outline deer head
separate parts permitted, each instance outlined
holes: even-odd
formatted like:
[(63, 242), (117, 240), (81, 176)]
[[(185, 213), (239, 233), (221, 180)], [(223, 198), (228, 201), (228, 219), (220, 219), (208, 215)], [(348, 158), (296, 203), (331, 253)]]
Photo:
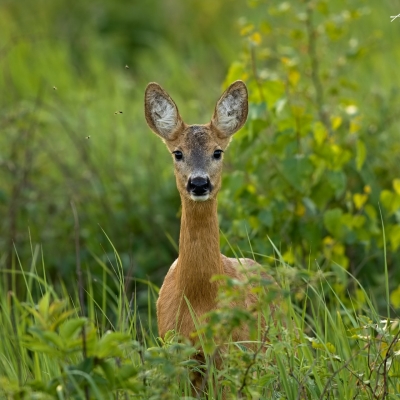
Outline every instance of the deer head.
[(232, 135), (242, 127), (246, 120), (248, 112), (248, 97), (246, 85), (241, 81), (236, 81), (223, 93), (217, 103), (210, 123), (203, 125), (187, 125), (182, 120), (175, 102), (157, 83), (151, 83), (147, 86), (145, 94), (145, 114), (148, 125), (155, 133), (161, 137), (172, 154), (174, 159), (174, 167), (178, 190), (183, 197), (195, 201), (205, 201), (215, 198), (220, 188), (222, 167), (223, 153), (228, 146)]

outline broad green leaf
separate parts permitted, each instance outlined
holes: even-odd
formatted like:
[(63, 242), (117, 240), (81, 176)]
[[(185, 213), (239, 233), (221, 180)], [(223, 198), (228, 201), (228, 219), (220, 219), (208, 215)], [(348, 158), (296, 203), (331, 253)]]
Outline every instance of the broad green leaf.
[(138, 368), (132, 365), (124, 365), (116, 371), (116, 378), (121, 381), (125, 381), (131, 378), (132, 377), (136, 376), (138, 372)]
[(326, 178), (329, 184), (332, 188), (334, 191), (336, 198), (341, 197), (346, 187), (346, 174), (342, 171), (327, 171), (326, 174)]
[(361, 228), (364, 224), (366, 220), (365, 216), (363, 215), (352, 215), (352, 227), (357, 228)]
[(285, 179), (296, 189), (301, 193), (306, 192), (311, 183), (311, 175), (313, 171), (313, 166), (309, 159), (305, 157), (291, 157), (293, 158), (288, 158), (283, 161), (281, 167), (281, 171)]
[(228, 73), (224, 82), (224, 88), (226, 88), (233, 82), (237, 80), (245, 80), (247, 77), (243, 63), (239, 62), (233, 62), (230, 66)]
[(121, 351), (120, 347), (123, 343), (127, 343), (131, 339), (129, 335), (119, 332), (109, 332), (104, 335), (98, 342), (96, 347), (96, 351), (95, 355), (100, 358), (110, 357), (117, 356), (121, 355)]
[(391, 214), (397, 211), (400, 207), (400, 195), (394, 192), (392, 192), (388, 190), (383, 190), (380, 195), (380, 200), (383, 205)]
[(259, 219), (261, 223), (270, 228), (271, 227), (272, 227), (274, 222), (274, 218), (273, 213), (269, 210), (262, 210), (258, 215), (258, 219)]
[(64, 349), (64, 344), (62, 340), (59, 335), (55, 332), (46, 330), (36, 327), (31, 327), (28, 331), (33, 336), (27, 339), (30, 343), (35, 343), (33, 342), (39, 343), (41, 342), (50, 348), (54, 349), (54, 345), (58, 349)]
[(364, 208), (364, 210), (370, 219), (374, 221), (377, 217), (377, 212), (375, 208), (370, 204), (367, 204)]
[(233, 196), (234, 196), (239, 193), (238, 192), (242, 190), (245, 182), (245, 175), (243, 171), (236, 170), (228, 176), (225, 176), (224, 183), (224, 187), (227, 191), (228, 189), (232, 195)]
[(64, 322), (59, 328), (59, 332), (61, 337), (65, 340), (69, 340), (78, 330), (84, 326), (86, 322), (86, 318), (77, 318)]
[(114, 361), (113, 362), (110, 360), (101, 360), (99, 363), (99, 365), (103, 371), (109, 383), (113, 386), (114, 386), (116, 376), (115, 372), (116, 369)]
[(285, 87), (283, 82), (278, 80), (271, 80), (264, 82), (262, 85), (262, 90), (269, 109), (271, 109), (275, 106), (276, 102), (282, 98), (284, 96), (285, 92)]
[(52, 346), (46, 343), (41, 342), (29, 341), (24, 341), (23, 340), (22, 345), (28, 349), (33, 352), (49, 354), (55, 357), (62, 357), (63, 353), (60, 352)]
[(74, 366), (74, 365), (69, 366), (68, 369), (73, 370), (77, 370), (82, 371), (89, 374), (92, 372), (95, 366), (95, 361), (94, 357), (88, 357), (83, 360), (77, 365)]
[(319, 209), (321, 209), (325, 208), (327, 204), (332, 197), (335, 193), (331, 186), (326, 179), (323, 179), (319, 184), (314, 187), (310, 196), (314, 203), (316, 204)]
[(391, 209), (391, 206), (394, 200), (394, 195), (391, 191), (387, 190), (383, 190), (380, 195), (380, 200), (384, 207), (389, 210)]
[(342, 210), (338, 208), (334, 208), (325, 212), (323, 216), (324, 224), (329, 233), (331, 233), (334, 237), (338, 238), (342, 238), (344, 232), (342, 218), (343, 214)]
[(394, 191), (399, 195), (400, 195), (400, 179), (394, 179), (393, 182), (392, 181)]

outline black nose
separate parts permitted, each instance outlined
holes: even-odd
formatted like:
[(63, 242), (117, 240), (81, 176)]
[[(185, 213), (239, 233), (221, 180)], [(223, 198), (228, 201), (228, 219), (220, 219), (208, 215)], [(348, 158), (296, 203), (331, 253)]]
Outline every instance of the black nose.
[(187, 188), (189, 192), (195, 194), (193, 195), (199, 196), (203, 195), (209, 192), (211, 187), (210, 181), (209, 178), (197, 177), (193, 178), (190, 178), (188, 182)]

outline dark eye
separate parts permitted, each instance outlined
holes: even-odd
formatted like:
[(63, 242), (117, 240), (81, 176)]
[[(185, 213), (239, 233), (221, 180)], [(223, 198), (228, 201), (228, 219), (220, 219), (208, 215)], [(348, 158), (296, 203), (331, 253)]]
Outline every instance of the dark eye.
[(223, 152), (222, 150), (215, 150), (213, 154), (214, 159), (220, 159)]
[(180, 151), (174, 151), (173, 154), (175, 155), (175, 159), (178, 161), (183, 159), (183, 153)]

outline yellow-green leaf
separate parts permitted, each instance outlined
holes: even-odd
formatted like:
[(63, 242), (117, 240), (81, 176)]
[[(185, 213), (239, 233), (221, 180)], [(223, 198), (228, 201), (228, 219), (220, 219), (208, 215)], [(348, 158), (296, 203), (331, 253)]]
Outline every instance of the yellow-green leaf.
[(327, 136), (327, 131), (325, 126), (319, 121), (314, 124), (314, 131), (313, 129), (314, 138), (317, 144), (320, 145), (324, 142)]
[(293, 69), (292, 68), (289, 72), (288, 78), (291, 85), (296, 87), (300, 79), (300, 74), (297, 70)]
[(243, 36), (249, 35), (254, 29), (254, 25), (250, 23), (243, 26), (240, 31), (240, 35)]
[(353, 201), (355, 206), (357, 210), (361, 209), (366, 202), (368, 198), (368, 196), (367, 194), (363, 194), (355, 193), (353, 196)]
[(338, 116), (335, 116), (331, 118), (331, 125), (333, 130), (336, 130), (341, 126), (342, 122), (342, 117)]
[(366, 157), (366, 147), (364, 143), (360, 140), (357, 141), (356, 150), (356, 167), (358, 171), (360, 171), (365, 161)]
[(350, 123), (350, 133), (354, 134), (354, 133), (358, 132), (361, 128), (361, 118), (359, 117), (355, 117), (357, 118), (353, 118)]
[(327, 350), (331, 353), (335, 353), (336, 351), (335, 347), (332, 343), (328, 342), (327, 341), (326, 346)]
[(245, 80), (245, 76), (244, 75), (246, 74), (244, 65), (240, 62), (233, 62), (230, 66), (228, 72), (228, 73), (224, 82), (224, 88), (226, 88), (234, 81), (239, 79), (244, 80)]
[(250, 37), (251, 42), (256, 45), (260, 45), (262, 40), (262, 38), (259, 32), (254, 32)]
[(392, 304), (395, 308), (400, 308), (400, 285), (394, 290), (393, 290), (390, 296), (390, 300)]
[(400, 179), (394, 179), (392, 183), (393, 185), (393, 189), (394, 189), (396, 193), (400, 195)]

